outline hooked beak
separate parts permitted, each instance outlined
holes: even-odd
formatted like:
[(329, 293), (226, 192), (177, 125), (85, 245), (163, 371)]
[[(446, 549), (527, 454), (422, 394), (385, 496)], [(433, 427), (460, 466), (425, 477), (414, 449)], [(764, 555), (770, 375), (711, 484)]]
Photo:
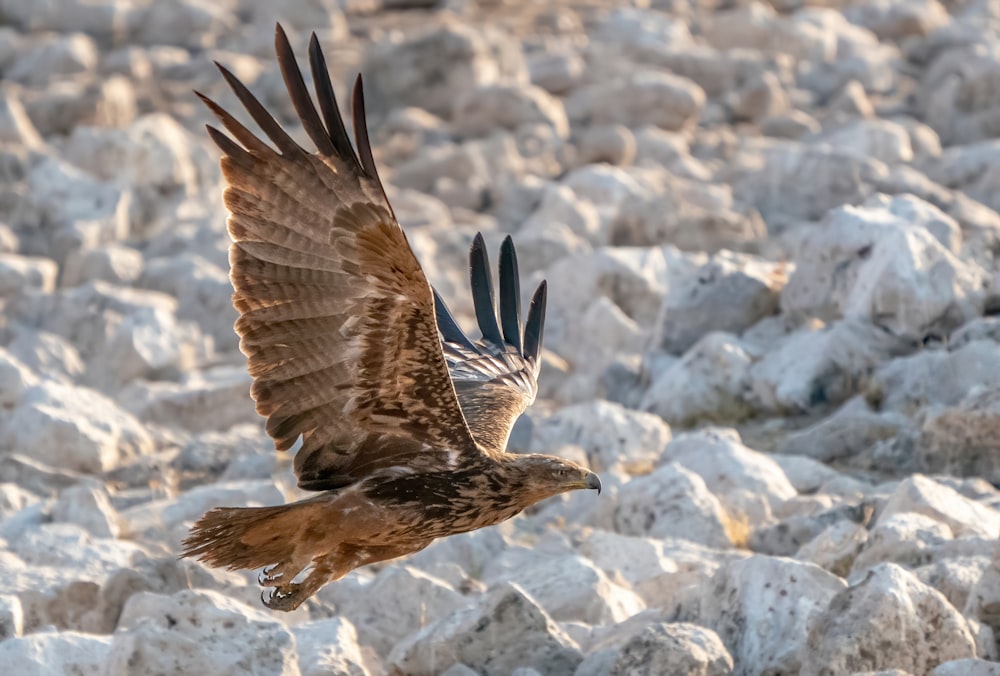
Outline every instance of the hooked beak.
[(590, 471), (585, 478), (585, 485), (587, 489), (595, 489), (598, 493), (600, 495), (602, 488), (600, 477), (596, 474)]

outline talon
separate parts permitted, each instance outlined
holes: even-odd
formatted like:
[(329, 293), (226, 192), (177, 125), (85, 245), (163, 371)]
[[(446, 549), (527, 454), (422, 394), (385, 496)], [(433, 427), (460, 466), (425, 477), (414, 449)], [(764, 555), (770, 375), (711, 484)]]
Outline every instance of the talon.
[(258, 576), (258, 584), (261, 586), (275, 586), (272, 584), (279, 580), (283, 577), (283, 573), (278, 573), (272, 576), (272, 572), (278, 567), (277, 564), (265, 567)]
[(261, 599), (263, 604), (270, 609), (274, 610), (289, 611), (296, 609), (301, 602), (296, 600), (299, 584), (293, 584), (281, 587), (274, 587), (263, 591)]

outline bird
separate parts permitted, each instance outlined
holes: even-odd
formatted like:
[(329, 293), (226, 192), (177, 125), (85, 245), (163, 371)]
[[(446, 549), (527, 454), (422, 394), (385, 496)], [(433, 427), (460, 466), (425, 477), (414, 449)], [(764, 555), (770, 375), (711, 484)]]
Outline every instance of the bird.
[(316, 99), (310, 93), (281, 23), (275, 27), (275, 54), (290, 100), (314, 151), (298, 144), (233, 73), (216, 62), (225, 81), (268, 140), (261, 139), (211, 98), (195, 91), (223, 127), (206, 126), (209, 137), (221, 151), (234, 308), (240, 313), (234, 327), (252, 379), (250, 394), (277, 451), (288, 451), (301, 441), (292, 463), (299, 489), (317, 494), (280, 506), (213, 508), (193, 524), (180, 555), (230, 569), (260, 569), (261, 602), (271, 610), (293, 611), (327, 584), (360, 567), (413, 554), (440, 538), (498, 524), (543, 500), (576, 489), (602, 489), (599, 475), (572, 461), (552, 455), (511, 453), (506, 448), (514, 422), (536, 397), (548, 286), (543, 281), (534, 293), (522, 323), (519, 271), (511, 237), (500, 245), (497, 291), (482, 234), (476, 235), (470, 249), (470, 286), (481, 339), (470, 340), (426, 277), (390, 205), (376, 168), (367, 128), (361, 74), (355, 81), (351, 106), (355, 145), (348, 136), (318, 39), (313, 32), (307, 52)]

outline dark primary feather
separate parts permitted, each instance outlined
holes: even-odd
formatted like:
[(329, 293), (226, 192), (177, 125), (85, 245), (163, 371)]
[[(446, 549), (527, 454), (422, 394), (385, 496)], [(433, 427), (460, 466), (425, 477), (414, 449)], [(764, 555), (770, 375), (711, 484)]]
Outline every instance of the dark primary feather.
[(482, 236), (477, 233), (470, 250), (470, 280), (477, 319), (483, 339), (474, 343), (463, 333), (441, 297), (435, 292), (438, 326), (447, 363), (464, 415), (477, 442), (486, 449), (503, 452), (514, 422), (536, 397), (541, 334), (544, 320), (545, 282), (541, 284), (534, 295), (522, 336), (520, 317), (520, 286), (515, 247), (510, 237), (506, 238), (501, 247), (499, 270), (500, 288), (500, 325), (497, 321), (491, 274)]
[(500, 315), (505, 341), (513, 346), (519, 353), (522, 351), (520, 285), (516, 254), (511, 237), (507, 236), (501, 246), (499, 273), (500, 305)]
[(334, 489), (400, 466), (419, 471), (447, 466), (453, 452), (481, 459), (483, 451), (476, 444), (461, 410), (437, 332), (433, 293), (389, 206), (377, 174), (365, 125), (360, 79), (355, 90), (353, 119), (358, 152), (353, 149), (338, 108), (320, 47), (313, 35), (308, 55), (320, 109), (311, 98), (284, 31), (276, 28), (275, 49), (288, 93), (304, 128), (319, 152), (310, 153), (298, 145), (232, 72), (219, 68), (243, 106), (278, 150), (272, 148), (214, 102), (201, 97), (235, 141), (216, 129), (208, 132), (224, 154), (221, 165), (228, 185), (223, 198), (231, 214), (227, 226), (233, 239), (230, 254), (233, 302), (240, 314), (236, 327), (254, 382), (251, 391), (277, 449), (288, 449), (301, 437), (303, 446), (294, 459), (300, 486), (313, 490)]

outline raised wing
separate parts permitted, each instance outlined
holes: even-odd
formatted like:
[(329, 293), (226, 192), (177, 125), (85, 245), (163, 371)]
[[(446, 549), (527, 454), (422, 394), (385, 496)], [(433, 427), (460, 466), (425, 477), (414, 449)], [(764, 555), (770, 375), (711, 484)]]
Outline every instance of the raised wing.
[(303, 126), (319, 152), (309, 154), (288, 135), (241, 82), (223, 66), (219, 69), (245, 108), (278, 150), (273, 149), (210, 99), (198, 94), (237, 142), (211, 126), (208, 133), (223, 152), (224, 200), (229, 211), (230, 257), (234, 305), (241, 315), (235, 325), (254, 380), (251, 392), (278, 450), (286, 450), (303, 437), (294, 465), (302, 489), (333, 490), (390, 467), (446, 467), (450, 452), (480, 453), (466, 423), (450, 379), (437, 332), (432, 291), (388, 203), (376, 170), (366, 127), (360, 75), (354, 89), (353, 116), (357, 155), (348, 138), (316, 35), (309, 44), (309, 59), (320, 111), (314, 105), (285, 34), (278, 25), (274, 44), (286, 87)]
[(515, 250), (511, 238), (507, 236), (501, 247), (499, 271), (499, 323), (488, 257), (482, 237), (477, 235), (470, 250), (470, 272), (475, 312), (482, 336), (481, 340), (473, 342), (462, 331), (438, 293), (434, 292), (438, 326), (447, 363), (464, 415), (477, 442), (488, 451), (503, 452), (514, 422), (536, 397), (546, 298), (546, 285), (543, 281), (534, 293), (522, 334), (519, 277)]

